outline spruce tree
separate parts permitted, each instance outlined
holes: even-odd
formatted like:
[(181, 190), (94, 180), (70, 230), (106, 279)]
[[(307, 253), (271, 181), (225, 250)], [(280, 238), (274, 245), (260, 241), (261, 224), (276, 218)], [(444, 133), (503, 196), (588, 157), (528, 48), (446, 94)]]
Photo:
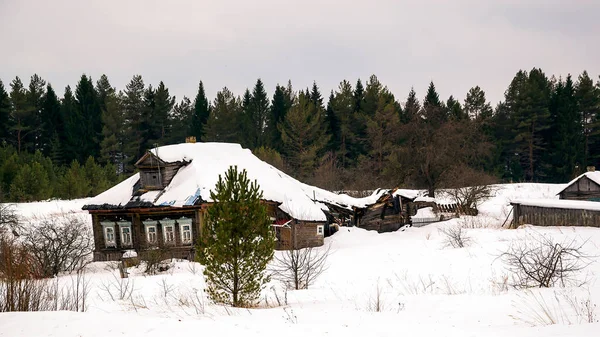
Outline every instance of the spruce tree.
[(225, 87), (217, 93), (211, 108), (211, 113), (207, 122), (203, 140), (201, 141), (212, 142), (218, 142), (243, 143), (243, 135), (241, 135), (238, 128), (242, 115), (242, 104), (239, 98), (236, 98), (229, 89)]
[(253, 122), (254, 107), (252, 103), (252, 95), (247, 87), (241, 101), (241, 107), (240, 114), (238, 118), (239, 125), (238, 130), (240, 133), (240, 140), (239, 142), (242, 147), (248, 148), (252, 148), (251, 145), (257, 133), (255, 126)]
[(324, 111), (316, 106), (309, 95), (301, 92), (297, 100), (285, 117), (284, 121), (279, 126), (286, 155), (286, 159), (296, 176), (302, 178), (310, 177), (318, 162), (318, 160), (328, 142), (329, 136), (325, 134)]
[(248, 179), (246, 170), (239, 172), (237, 167), (230, 167), (224, 176), (220, 175), (214, 190), (210, 194), (214, 203), (207, 211), (205, 231), (201, 239), (199, 261), (205, 266), (204, 273), (207, 285), (207, 293), (214, 302), (231, 305), (235, 307), (247, 307), (255, 305), (265, 284), (269, 281), (269, 276), (265, 273), (268, 262), (272, 259), (274, 252), (274, 238), (266, 206), (260, 201), (263, 197), (260, 187), (256, 181), (252, 182)]
[(324, 105), (322, 96), (318, 87), (315, 80), (314, 80), (313, 85), (311, 90), (309, 94), (307, 88), (307, 96), (311, 97), (310, 98), (310, 101), (315, 105), (317, 109), (324, 110)]
[(413, 88), (411, 88), (404, 107), (401, 122), (405, 124), (408, 123), (419, 116), (421, 112), (421, 107), (419, 101)]
[(30, 164), (25, 163), (21, 165), (10, 186), (10, 198), (15, 201), (22, 202), (27, 202), (31, 201), (44, 200), (48, 198), (52, 195), (52, 191), (48, 175), (41, 164), (35, 161)]
[(364, 87), (359, 77), (355, 86), (354, 93), (355, 106), (354, 108), (354, 112), (361, 111), (363, 103), (364, 97)]
[(101, 112), (105, 111), (107, 108), (108, 101), (110, 97), (116, 94), (116, 88), (112, 87), (107, 77), (104, 73), (96, 83), (96, 87), (95, 87)]
[(61, 102), (61, 115), (64, 122), (64, 131), (62, 134), (58, 134), (58, 142), (63, 150), (63, 163), (69, 163), (74, 160), (78, 159), (77, 154), (79, 150), (79, 146), (83, 121), (76, 106), (76, 101), (73, 95), (71, 88), (67, 86)]
[(436, 90), (434, 83), (430, 82), (425, 98), (423, 102), (423, 115), (428, 123), (435, 127), (439, 127), (441, 124), (445, 123), (448, 119), (448, 115), (445, 108), (439, 98), (439, 95)]
[(79, 135), (77, 145), (77, 152), (76, 158), (79, 162), (83, 163), (89, 155), (96, 157), (100, 154), (100, 139), (102, 131), (101, 109), (95, 88), (91, 78), (83, 74), (80, 79), (76, 87), (75, 94), (77, 112), (81, 129), (77, 130)]
[[(271, 147), (279, 152), (282, 150), (281, 138), (281, 134), (277, 126), (278, 124), (282, 122), (291, 106), (291, 101), (286, 88), (277, 84), (272, 100), (270, 111), (270, 116), (267, 123), (267, 131), (269, 138), (269, 142)], [(289, 90), (291, 93), (291, 84), (289, 84)]]
[[(186, 138), (191, 135), (195, 136), (195, 134), (189, 131), (193, 127), (189, 127), (194, 123), (193, 121), (195, 117), (194, 108), (191, 101), (188, 97), (184, 96), (182, 100), (173, 107), (173, 112), (170, 123), (172, 128), (170, 136), (167, 138), (166, 143), (171, 144), (175, 144), (183, 142)], [(196, 138), (198, 142), (201, 141), (201, 138)]]
[(194, 105), (193, 114), (190, 125), (191, 125), (189, 133), (189, 136), (195, 136), (198, 142), (205, 138), (204, 134), (206, 126), (210, 113), (210, 109), (209, 102), (206, 96), (202, 81), (200, 80), (197, 94), (194, 101)]
[(101, 161), (104, 164), (112, 164), (119, 174), (123, 173), (125, 168), (125, 150), (126, 146), (125, 129), (125, 114), (123, 106), (123, 95), (120, 91), (119, 94), (111, 93), (106, 98), (105, 109), (102, 113), (102, 120), (103, 124), (102, 135), (102, 140), (100, 145)]
[(340, 129), (339, 120), (334, 110), (332, 105), (335, 99), (333, 91), (332, 91), (329, 97), (326, 110), (325, 116), (325, 120), (327, 127), (326, 132), (330, 137), (330, 141), (326, 147), (326, 151), (335, 153), (339, 149), (341, 144)]
[[(48, 84), (45, 95), (43, 99), (42, 107), (40, 112), (41, 130), (39, 140), (40, 148), (43, 154), (47, 156), (53, 153), (61, 153), (60, 142), (58, 139), (58, 135), (64, 132), (64, 121), (61, 114), (61, 109), (60, 102), (54, 90), (50, 84)], [(54, 163), (58, 165), (61, 163)]]
[(29, 88), (26, 93), (27, 108), (29, 112), (25, 121), (28, 131), (24, 139), (25, 143), (24, 144), (27, 151), (33, 153), (41, 148), (41, 144), (39, 142), (40, 135), (42, 131), (41, 111), (44, 100), (46, 85), (46, 81), (36, 74), (34, 74), (30, 80)]
[(337, 123), (337, 133), (329, 133), (336, 141), (338, 145), (334, 150), (337, 157), (342, 167), (346, 168), (355, 165), (358, 156), (365, 153), (366, 129), (364, 113), (356, 110), (356, 97), (351, 85), (348, 81), (344, 80), (339, 84), (338, 89), (330, 99), (329, 105)]
[(144, 96), (145, 86), (142, 77), (139, 75), (135, 75), (130, 82), (126, 85), (126, 89), (124, 93), (123, 105), (125, 120), (124, 126), (125, 132), (125, 143), (124, 152), (126, 165), (125, 170), (126, 173), (131, 173), (134, 169), (133, 165), (139, 158), (139, 154), (142, 144), (142, 134), (141, 129), (142, 115), (145, 108), (144, 101)]
[(91, 190), (90, 181), (89, 181), (84, 168), (76, 161), (72, 161), (70, 167), (66, 171), (63, 177), (59, 188), (58, 193), (61, 198), (68, 199), (83, 198), (81, 197), (89, 196)]
[(164, 145), (166, 139), (172, 131), (171, 118), (172, 111), (175, 104), (176, 97), (170, 95), (169, 91), (161, 80), (155, 92), (155, 110), (153, 116), (155, 130), (153, 142), (157, 142), (161, 145)]
[(459, 102), (451, 95), (448, 99), (446, 103), (446, 107), (448, 111), (447, 113), (448, 113), (450, 119), (456, 121), (462, 121), (467, 120), (469, 119), (468, 115), (463, 109), (463, 108)]
[(0, 145), (7, 143), (9, 141), (11, 132), (10, 129), (10, 118), (12, 105), (11, 104), (9, 95), (4, 86), (3, 82), (0, 79)]
[(249, 122), (250, 120), (249, 139), (248, 147), (252, 149), (262, 146), (267, 145), (266, 129), (268, 124), (269, 114), (270, 109), (269, 100), (263, 83), (259, 77), (252, 92), (250, 103), (250, 108), (248, 112)]

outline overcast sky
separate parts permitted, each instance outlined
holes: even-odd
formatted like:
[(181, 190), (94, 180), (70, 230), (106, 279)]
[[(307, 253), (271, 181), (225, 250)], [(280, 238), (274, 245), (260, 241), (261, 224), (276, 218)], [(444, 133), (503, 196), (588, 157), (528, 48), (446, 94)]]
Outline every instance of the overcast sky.
[(548, 74), (577, 76), (585, 68), (596, 81), (600, 72), (600, 1), (573, 0), (471, 1), (304, 0), (300, 1), (270, 0), (193, 1), (105, 0), (0, 0), (0, 77), (6, 85), (18, 74), (27, 84), (30, 76), (35, 72), (51, 83), (61, 96), (66, 85), (74, 86), (82, 73), (90, 74), (95, 81), (105, 72), (116, 89), (122, 89), (134, 74), (141, 74), (146, 84), (156, 85), (161, 79), (180, 100), (183, 95), (194, 98), (199, 80), (203, 81), (210, 99), (225, 85), (239, 95), (261, 77), (271, 95), (277, 83), (285, 84), (289, 78), (296, 89), (307, 87), (315, 80), (325, 96), (345, 78), (354, 83), (358, 77), (365, 80), (373, 73), (403, 102), (412, 85), (422, 99), (429, 81), (433, 80), (443, 100), (452, 94), (462, 101), (470, 87), (480, 85), (494, 104), (502, 99), (504, 91), (517, 70), (540, 67)]

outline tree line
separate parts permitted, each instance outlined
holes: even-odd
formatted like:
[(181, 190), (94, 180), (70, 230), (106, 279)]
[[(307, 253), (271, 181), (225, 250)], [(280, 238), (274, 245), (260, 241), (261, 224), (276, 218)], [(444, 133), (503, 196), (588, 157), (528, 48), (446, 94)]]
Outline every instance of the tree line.
[[(502, 101), (493, 107), (479, 86), (472, 87), (463, 99), (452, 96), (445, 100), (440, 98), (432, 81), (421, 101), (412, 88), (406, 96), (397, 97), (373, 75), (364, 83), (359, 79), (353, 84), (344, 79), (326, 100), (315, 82), (310, 88), (295, 90), (290, 82), (277, 86), (269, 95), (260, 79), (240, 96), (225, 87), (210, 101), (200, 81), (194, 100), (187, 97), (177, 100), (162, 81), (156, 86), (145, 84), (141, 75), (135, 75), (122, 91), (114, 88), (105, 74), (96, 81), (84, 74), (73, 89), (67, 85), (60, 99), (51, 85), (37, 75), (32, 75), (27, 87), (18, 76), (6, 87), (0, 80), (0, 139), (3, 149), (0, 167), (3, 195), (9, 200), (32, 200), (49, 196), (76, 197), (91, 195), (103, 188), (91, 185), (109, 186), (135, 170), (133, 164), (150, 147), (183, 142), (187, 136), (195, 136), (198, 141), (234, 142), (252, 150), (257, 156), (301, 180), (333, 190), (400, 186), (426, 188), (433, 194), (437, 188), (491, 181), (564, 182), (598, 162), (600, 155), (600, 84), (583, 71), (577, 78), (548, 76), (540, 69), (534, 68), (529, 71), (519, 70), (506, 90)], [(27, 189), (13, 186), (34, 177), (42, 170), (51, 182), (64, 180), (69, 171), (86, 170), (92, 163), (103, 171), (103, 182), (98, 185), (94, 174), (81, 174), (81, 191), (71, 194), (59, 191), (65, 184), (57, 183), (44, 194), (29, 193), (28, 198), (16, 191)]]

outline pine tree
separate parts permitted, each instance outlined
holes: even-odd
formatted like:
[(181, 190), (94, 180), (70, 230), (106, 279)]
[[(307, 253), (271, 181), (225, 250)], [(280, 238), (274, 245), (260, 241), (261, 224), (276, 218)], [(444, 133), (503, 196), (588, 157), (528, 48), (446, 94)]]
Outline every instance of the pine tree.
[(520, 89), (516, 102), (513, 102), (516, 109), (511, 112), (515, 115), (516, 126), (515, 127), (516, 135), (514, 139), (517, 151), (521, 159), (521, 164), (525, 173), (525, 179), (528, 181), (538, 181), (543, 174), (546, 167), (542, 161), (542, 157), (547, 145), (546, 133), (550, 126), (549, 117), (550, 84), (544, 73), (539, 69), (534, 68), (528, 75), (524, 84), (524, 88)]
[(210, 106), (207, 98), (205, 92), (202, 81), (200, 81), (198, 91), (194, 101), (194, 107), (193, 116), (191, 120), (191, 128), (188, 134), (196, 137), (197, 141), (204, 139), (206, 125), (210, 115)]
[(597, 165), (600, 152), (600, 88), (595, 87), (593, 81), (585, 70), (578, 78), (575, 91), (575, 95), (577, 102), (577, 107), (582, 119), (581, 123), (583, 126), (583, 153), (582, 164), (586, 166), (593, 165)]
[(61, 181), (60, 187), (58, 192), (61, 198), (68, 199), (83, 198), (81, 197), (89, 196), (91, 189), (90, 182), (86, 176), (85, 169), (77, 161), (73, 161), (70, 166), (65, 173)]
[(338, 133), (328, 133), (339, 145), (333, 149), (342, 167), (346, 168), (355, 165), (359, 155), (365, 153), (366, 133), (366, 120), (362, 111), (355, 110), (356, 106), (356, 97), (351, 85), (349, 82), (344, 80), (339, 84), (338, 89), (330, 99), (330, 104), (331, 111), (336, 118)]
[(15, 201), (24, 202), (40, 200), (44, 200), (50, 197), (52, 193), (50, 182), (48, 175), (41, 164), (37, 162), (33, 162), (30, 164), (25, 164), (21, 165), (10, 186), (10, 198)]
[(474, 120), (482, 119), (486, 119), (492, 116), (492, 110), (490, 103), (486, 102), (485, 93), (479, 86), (471, 88), (467, 94), (464, 104), (464, 110), (468, 117)]
[(11, 104), (9, 95), (4, 86), (3, 82), (0, 79), (0, 145), (7, 143), (9, 140), (11, 135), (10, 124), (10, 118), (12, 105)]
[(552, 136), (551, 141), (552, 151), (546, 153), (549, 160), (550, 170), (550, 175), (549, 180), (557, 183), (570, 181), (577, 172), (576, 166), (581, 164), (578, 162), (583, 158), (582, 145), (583, 130), (580, 122), (582, 119), (577, 108), (574, 85), (570, 74), (565, 81), (559, 81), (552, 93), (550, 104), (550, 113), (552, 122), (551, 131)]
[(58, 139), (58, 135), (64, 132), (64, 122), (61, 113), (61, 109), (60, 102), (55, 92), (50, 84), (48, 84), (45, 95), (43, 99), (42, 107), (40, 112), (41, 128), (39, 142), (42, 153), (47, 156), (53, 153), (61, 153), (60, 144)]
[(219, 175), (219, 179), (211, 195), (214, 204), (208, 208), (206, 220), (206, 234), (202, 236), (199, 260), (205, 267), (204, 273), (207, 285), (207, 293), (214, 302), (232, 305), (236, 307), (248, 307), (254, 305), (260, 296), (260, 292), (269, 279), (265, 272), (268, 262), (272, 259), (274, 252), (274, 238), (266, 207), (261, 201), (263, 196), (257, 181), (252, 182), (248, 179), (246, 170), (239, 172), (237, 167), (231, 167), (223, 176)]
[[(110, 181), (106, 174), (108, 172), (104, 168), (96, 163), (93, 157), (89, 156), (83, 167), (85, 174), (85, 179), (89, 184), (89, 191), (86, 196), (95, 196), (103, 192), (112, 186), (115, 181)], [(113, 166), (112, 171), (115, 170)]]
[[(166, 142), (169, 144), (175, 144), (183, 142), (187, 137), (195, 134), (189, 130), (193, 129), (189, 126), (195, 122), (191, 122), (195, 119), (194, 107), (191, 101), (188, 97), (184, 96), (180, 103), (176, 104), (173, 109), (173, 112), (170, 123), (172, 127), (171, 133)], [(197, 138), (197, 141), (201, 141), (201, 138)]]
[(211, 109), (211, 113), (207, 122), (204, 137), (201, 141), (214, 142), (243, 143), (243, 136), (238, 132), (239, 122), (242, 116), (242, 104), (239, 98), (237, 98), (227, 87), (218, 92)]
[(309, 176), (317, 165), (319, 157), (328, 142), (329, 138), (325, 132), (324, 111), (316, 106), (310, 97), (304, 93), (300, 93), (297, 100), (290, 110), (287, 114), (283, 122), (279, 127), (281, 134), (286, 156), (286, 161), (298, 177), (305, 178)]
[(18, 153), (19, 153), (26, 148), (26, 138), (33, 128), (29, 123), (33, 112), (28, 105), (27, 92), (20, 78), (17, 76), (11, 83), (10, 99), (12, 103), (12, 109), (10, 119), (11, 130), (13, 134), (13, 143), (17, 149)]

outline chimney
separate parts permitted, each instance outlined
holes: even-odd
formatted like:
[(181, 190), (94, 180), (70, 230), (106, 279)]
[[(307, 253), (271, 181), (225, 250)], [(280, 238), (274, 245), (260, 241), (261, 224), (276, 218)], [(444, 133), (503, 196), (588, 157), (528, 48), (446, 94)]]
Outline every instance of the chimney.
[(587, 172), (595, 172), (595, 166), (587, 166)]
[(190, 137), (186, 137), (185, 142), (188, 143), (196, 143), (196, 137), (194, 136), (188, 136)]

